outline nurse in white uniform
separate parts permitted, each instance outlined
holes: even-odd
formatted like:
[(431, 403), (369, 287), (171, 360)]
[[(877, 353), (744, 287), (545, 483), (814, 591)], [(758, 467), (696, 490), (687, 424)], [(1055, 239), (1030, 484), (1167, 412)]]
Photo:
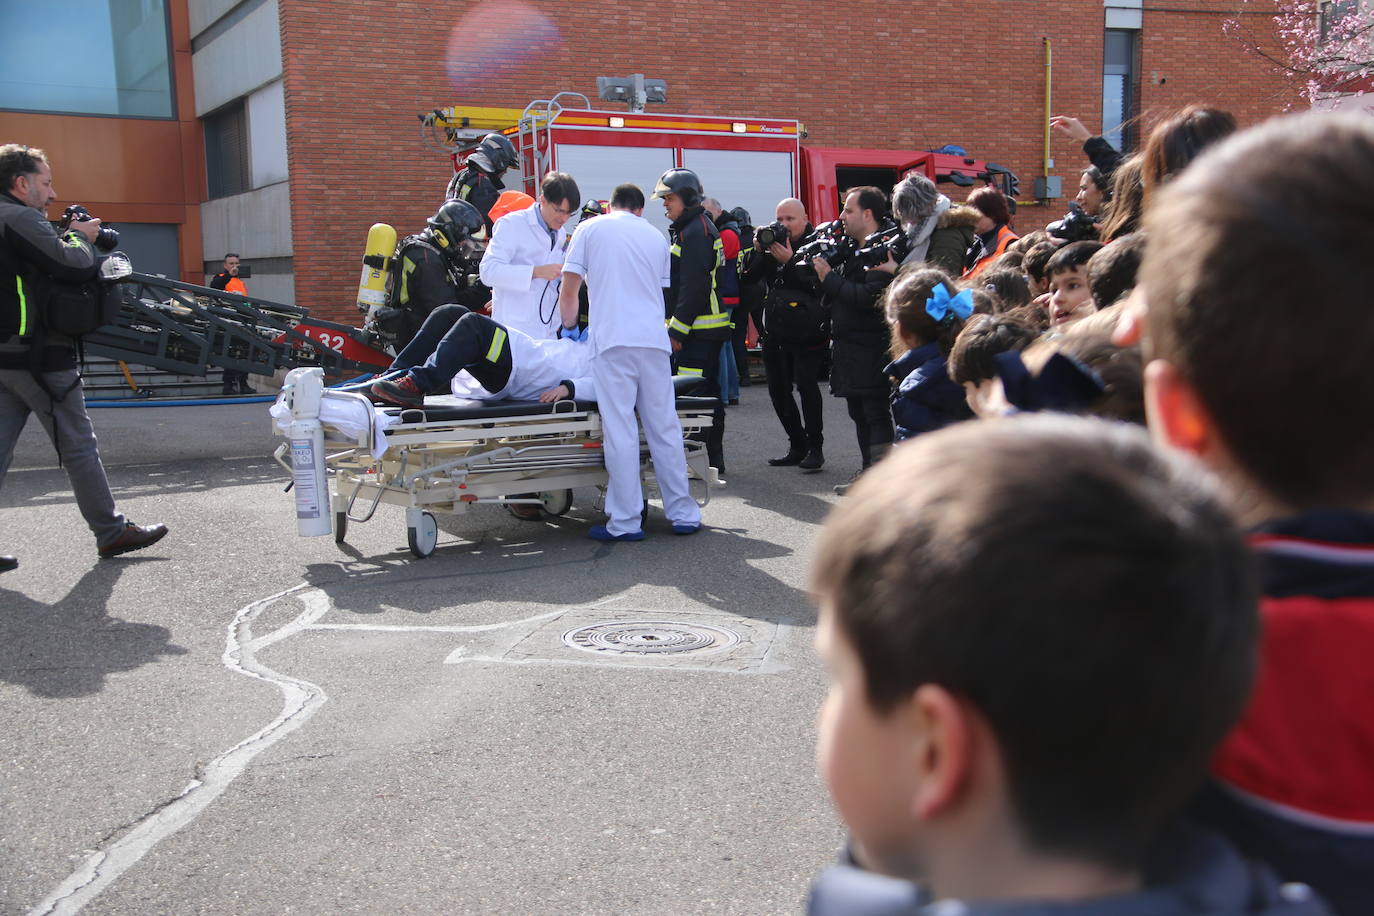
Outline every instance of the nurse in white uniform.
[(592, 350), (591, 371), (602, 421), (605, 459), (609, 478), (606, 497), (607, 525), (592, 527), (590, 536), (598, 540), (641, 540), (643, 497), (640, 481), (639, 439), (635, 412), (642, 423), (667, 517), (675, 534), (686, 535), (700, 530), (700, 508), (690, 496), (682, 435), (676, 414), (663, 291), (670, 281), (670, 253), (666, 237), (640, 216), (646, 201), (641, 188), (623, 183), (613, 193), (610, 212), (580, 224), (573, 235), (564, 267), (559, 305), (563, 327), (575, 327), (579, 309), (578, 292), (585, 276), (589, 289), (589, 340)]

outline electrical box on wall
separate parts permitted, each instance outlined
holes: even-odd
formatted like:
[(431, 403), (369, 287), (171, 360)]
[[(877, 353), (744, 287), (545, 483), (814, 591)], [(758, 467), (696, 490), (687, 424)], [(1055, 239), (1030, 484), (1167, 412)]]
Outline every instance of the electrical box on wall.
[(1058, 198), (1062, 196), (1062, 178), (1058, 176), (1045, 176), (1034, 179), (1034, 196), (1038, 199), (1045, 200)]

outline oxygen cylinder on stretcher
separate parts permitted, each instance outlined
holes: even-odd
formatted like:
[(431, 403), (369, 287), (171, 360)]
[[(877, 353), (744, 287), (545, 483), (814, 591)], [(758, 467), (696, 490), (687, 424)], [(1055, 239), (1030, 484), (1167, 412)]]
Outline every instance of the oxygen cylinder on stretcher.
[(357, 304), (359, 311), (366, 315), (365, 326), (371, 325), (375, 311), (386, 305), (388, 276), (397, 240), (396, 230), (390, 224), (376, 223), (369, 229), (363, 260), (363, 267), (357, 295)]
[(290, 411), (291, 421), (288, 428), (294, 494), (299, 535), (305, 537), (329, 535), (332, 530), (330, 495), (325, 462), (323, 427), (319, 419), (324, 387), (322, 367), (301, 367), (288, 372), (283, 383), (283, 398)]

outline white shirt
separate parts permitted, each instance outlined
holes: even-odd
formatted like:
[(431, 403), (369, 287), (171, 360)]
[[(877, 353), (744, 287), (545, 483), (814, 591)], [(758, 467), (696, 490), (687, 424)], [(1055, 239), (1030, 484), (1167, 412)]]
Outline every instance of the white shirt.
[(543, 392), (567, 380), (574, 382), (576, 399), (595, 400), (595, 393), (591, 375), (592, 352), (589, 343), (563, 339), (535, 339), (515, 329), (507, 329), (512, 357), (512, 370), (507, 386), (497, 392), (489, 392), (465, 370), (459, 371), (451, 380), (451, 392), (460, 397), (484, 400), (514, 399), (519, 400), (534, 400)]
[(662, 289), (670, 284), (671, 258), (667, 239), (662, 232), (642, 218), (624, 210), (612, 211), (579, 224), (573, 234), (563, 270), (584, 276), (589, 288), (589, 341), (596, 355), (615, 346), (639, 347), (671, 351), (665, 320), (665, 305)]
[(556, 338), (561, 322), (558, 305), (558, 282), (533, 278), (533, 267), (540, 265), (563, 262), (568, 235), (564, 229), (549, 231), (541, 222), (537, 204), (502, 216), (494, 225), (491, 240), (479, 266), (481, 281), (492, 289), (492, 318), (505, 327), (522, 331), (535, 339)]

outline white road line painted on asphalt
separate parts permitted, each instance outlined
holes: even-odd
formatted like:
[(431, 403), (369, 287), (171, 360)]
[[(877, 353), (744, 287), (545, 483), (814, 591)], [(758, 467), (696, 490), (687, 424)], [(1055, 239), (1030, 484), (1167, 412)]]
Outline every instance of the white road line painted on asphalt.
[[(194, 820), (239, 776), (253, 758), (299, 727), (328, 699), (319, 686), (275, 672), (256, 661), (255, 652), (306, 629), (330, 609), (329, 597), (321, 590), (300, 585), (244, 606), (230, 623), (223, 663), (235, 672), (276, 685), (283, 693), (283, 709), (271, 723), (206, 764), (201, 778), (191, 781), (178, 797), (144, 816), (133, 828), (89, 856), (80, 867), (35, 907), (28, 914), (75, 914), (160, 842)], [(252, 625), (260, 614), (278, 600), (297, 593), (306, 609), (291, 622), (261, 638), (252, 637)]]
[(449, 626), (346, 624), (315, 624), (306, 628), (312, 630), (399, 632), (442, 632), (461, 633), (491, 631), (525, 624), (534, 623), (560, 616), (568, 612), (567, 608), (519, 620), (499, 623), (466, 626), (456, 625)]
[(679, 672), (708, 672), (729, 675), (742, 675), (757, 676), (758, 671), (699, 665), (675, 664), (655, 664), (651, 662), (629, 661), (600, 661), (530, 658), (514, 659), (485, 655), (465, 656), (466, 647), (460, 647), (445, 658), (444, 664), (483, 663), (493, 663), (522, 666), (585, 666), (626, 670), (646, 669)]

